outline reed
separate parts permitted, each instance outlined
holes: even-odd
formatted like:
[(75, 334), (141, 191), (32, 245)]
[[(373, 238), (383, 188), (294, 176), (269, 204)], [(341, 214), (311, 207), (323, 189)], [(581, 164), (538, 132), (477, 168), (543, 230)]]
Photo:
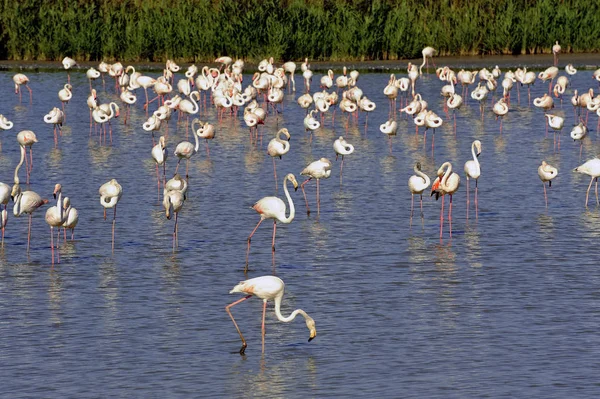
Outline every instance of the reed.
[(519, 54), (549, 52), (557, 39), (565, 51), (586, 52), (600, 50), (600, 3), (587, 0), (372, 0), (68, 0), (64, 1), (24, 0), (15, 1), (3, 0), (0, 4), (0, 56), (7, 59), (20, 60), (58, 60), (67, 55), (82, 60), (160, 61), (167, 57), (182, 61), (209, 61), (222, 54), (256, 61), (270, 55), (277, 59), (352, 60), (393, 59), (419, 57), (423, 46), (432, 45), (443, 55), (488, 54)]

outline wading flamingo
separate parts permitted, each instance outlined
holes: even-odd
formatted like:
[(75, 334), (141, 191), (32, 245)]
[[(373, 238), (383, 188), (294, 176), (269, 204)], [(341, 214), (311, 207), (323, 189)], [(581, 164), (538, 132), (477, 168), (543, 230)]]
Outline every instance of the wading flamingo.
[(450, 238), (452, 238), (452, 196), (458, 189), (460, 185), (460, 176), (456, 173), (452, 171), (452, 166), (450, 162), (444, 162), (437, 172), (437, 177), (432, 185), (431, 195), (436, 195), (436, 200), (442, 195), (442, 204), (440, 216), (440, 239), (442, 238), (443, 228), (444, 197), (447, 193), (450, 197), (450, 202), (448, 216), (450, 231)]
[[(25, 158), (26, 170), (26, 183), (29, 184), (29, 180), (33, 165), (32, 154), (32, 148), (33, 144), (38, 142), (36, 135), (33, 131), (29, 130), (21, 130), (17, 135), (17, 140), (19, 144), (22, 148), (22, 154)], [(26, 147), (29, 147), (29, 161), (25, 153)], [(15, 171), (15, 182), (18, 180)]]
[(69, 85), (70, 83), (70, 76), (69, 69), (77, 65), (76, 61), (69, 57), (64, 57), (62, 61), (62, 64), (65, 70), (67, 70), (68, 82)]
[(69, 196), (63, 199), (63, 207), (65, 211), (65, 221), (62, 226), (64, 231), (64, 238), (66, 242), (66, 230), (69, 229), (71, 230), (71, 241), (75, 240), (74, 239), (74, 230), (77, 225), (79, 218), (78, 210), (71, 205)]
[(307, 211), (307, 215), (310, 215), (310, 211), (304, 188), (307, 183), (314, 178), (317, 180), (317, 199), (318, 213), (320, 213), (320, 203), (319, 182), (321, 178), (329, 178), (331, 173), (331, 169), (332, 163), (326, 158), (321, 158), (320, 160), (314, 161), (307, 166), (300, 174), (309, 176), (309, 178), (301, 184), (301, 188), (303, 193), (306, 205)]
[(508, 113), (509, 109), (508, 105), (504, 97), (502, 97), (495, 103), (492, 110), (496, 116), (496, 119), (500, 118), (500, 133), (502, 133), (502, 131), (503, 117)]
[(570, 133), (571, 138), (575, 141), (576, 140), (580, 142), (580, 159), (582, 154), (583, 140), (587, 135), (588, 131), (587, 126), (582, 122), (581, 122), (577, 125), (575, 125)]
[(586, 198), (585, 207), (587, 208), (588, 204), (589, 192), (593, 183), (595, 179), (596, 181), (595, 191), (597, 203), (598, 206), (600, 203), (598, 192), (598, 177), (600, 177), (600, 159), (594, 158), (575, 168), (573, 171), (591, 176), (591, 180), (586, 193)]
[(386, 122), (385, 123), (380, 125), (380, 131), (388, 136), (388, 140), (390, 149), (390, 154), (392, 151), (392, 143), (391, 138), (397, 134), (397, 123), (395, 120), (391, 119)]
[(24, 85), (28, 90), (30, 94), (30, 105), (32, 102), (32, 91), (30, 87), (28, 86), (29, 78), (25, 75), (21, 73), (18, 73), (13, 76), (13, 81), (15, 85), (15, 94), (19, 94), (19, 102), (21, 102), (22, 96), (21, 90), (21, 86)]
[(197, 134), (194, 134), (195, 142), (195, 146), (191, 143), (187, 141), (183, 141), (178, 144), (173, 154), (179, 158), (176, 169), (175, 173), (177, 173), (179, 165), (182, 159), (186, 159), (186, 180), (189, 176), (189, 161), (192, 156), (198, 152), (199, 146), (199, 138)]
[(287, 182), (290, 181), (293, 185), (295, 190), (297, 190), (298, 184), (294, 175), (290, 173), (284, 177), (283, 186), (285, 195), (289, 204), (290, 212), (288, 217), (285, 216), (286, 210), (286, 205), (280, 198), (272, 196), (264, 197), (255, 203), (252, 208), (260, 214), (260, 220), (247, 239), (247, 246), (246, 263), (244, 272), (246, 273), (248, 269), (248, 262), (251, 243), (251, 238), (262, 222), (266, 219), (273, 219), (273, 223), (272, 252), (275, 253), (275, 245), (276, 225), (277, 221), (288, 224), (292, 222), (295, 216), (295, 207), (287, 187)]
[(51, 235), (51, 245), (52, 261), (52, 265), (54, 265), (54, 248), (53, 231), (54, 227), (57, 227), (57, 240), (56, 245), (57, 259), (57, 263), (60, 263), (59, 244), (60, 233), (60, 229), (66, 220), (66, 215), (64, 211), (61, 190), (62, 188), (60, 184), (56, 184), (55, 186), (53, 195), (56, 200), (56, 205), (51, 207), (46, 211), (45, 218), (46, 221), (50, 227)]
[(548, 207), (548, 203), (545, 183), (548, 182), (549, 187), (551, 187), (551, 181), (557, 176), (558, 172), (557, 168), (553, 167), (545, 161), (542, 161), (542, 164), (538, 168), (538, 175), (543, 183), (546, 208)]
[(166, 187), (163, 191), (163, 206), (165, 210), (166, 217), (170, 220), (172, 216), (172, 211), (175, 215), (175, 221), (173, 233), (173, 253), (175, 250), (175, 248), (178, 244), (178, 215), (184, 204), (185, 197), (183, 193), (179, 190), (167, 190)]
[(156, 165), (157, 185), (157, 189), (159, 193), (160, 187), (159, 165), (163, 167), (163, 186), (166, 181), (166, 160), (168, 156), (166, 145), (166, 140), (164, 136), (160, 136), (157, 144), (152, 148), (151, 153), (153, 159), (154, 159)]
[(112, 250), (114, 254), (115, 231), (116, 217), (117, 205), (122, 195), (122, 187), (115, 178), (103, 184), (99, 189), (100, 199), (101, 204), (104, 208), (104, 218), (106, 221), (106, 208), (113, 208), (114, 210), (113, 220), (112, 227)]
[(560, 116), (556, 115), (548, 114), (546, 113), (545, 115), (547, 122), (548, 125), (553, 129), (554, 133), (554, 147), (556, 151), (557, 143), (556, 136), (557, 130), (558, 132), (558, 149), (560, 149), (560, 134), (562, 129), (564, 125), (564, 118)]
[(354, 146), (346, 141), (342, 135), (336, 140), (334, 141), (333, 146), (334, 150), (336, 154), (336, 161), (338, 160), (338, 156), (341, 155), (340, 174), (340, 181), (341, 183), (343, 169), (344, 155), (351, 155), (354, 151)]
[(432, 47), (428, 46), (422, 50), (423, 60), (423, 62), (419, 68), (419, 75), (423, 74), (422, 73), (422, 67), (426, 65), (426, 71), (428, 74), (428, 58), (430, 58), (434, 68), (435, 68), (435, 64), (433, 61), (433, 55), (438, 51)]
[[(282, 160), (282, 156), (286, 154), (290, 150), (290, 146), (289, 141), (291, 136), (287, 128), (283, 128), (278, 131), (273, 139), (268, 143), (267, 152), (272, 158), (273, 162), (274, 173), (274, 177), (277, 190), (277, 178), (275, 158), (278, 157)], [(281, 137), (285, 135), (285, 139)]]
[(558, 64), (558, 55), (561, 51), (561, 46), (560, 46), (558, 41), (556, 41), (554, 45), (552, 47), (552, 51), (554, 58), (554, 66), (557, 66)]
[(299, 314), (305, 318), (306, 325), (310, 332), (308, 342), (315, 338), (317, 334), (315, 322), (306, 312), (301, 309), (294, 310), (288, 317), (284, 317), (281, 313), (281, 302), (284, 294), (285, 284), (281, 279), (275, 276), (262, 276), (247, 280), (242, 281), (231, 290), (229, 294), (239, 292), (247, 295), (245, 297), (230, 304), (225, 309), (231, 318), (242, 341), (242, 345), (239, 354), (244, 355), (247, 344), (230, 310), (231, 307), (244, 301), (253, 296), (255, 296), (263, 300), (262, 335), (262, 351), (264, 354), (265, 326), (265, 319), (267, 300), (274, 300), (275, 304), (275, 313), (279, 321), (284, 322), (291, 322)]
[(14, 183), (11, 193), (11, 197), (14, 203), (13, 213), (16, 218), (25, 213), (29, 215), (27, 252), (30, 247), (32, 216), (33, 212), (40, 207), (48, 202), (48, 199), (43, 199), (36, 193), (32, 191), (22, 191), (19, 184), (18, 171), (25, 159), (25, 148), (21, 145), (21, 159), (15, 170)]
[(473, 159), (466, 162), (464, 166), (464, 170), (466, 175), (467, 187), (467, 217), (468, 219), (468, 214), (470, 202), (469, 191), (469, 183), (470, 179), (475, 179), (475, 203), (476, 217), (478, 210), (478, 179), (481, 173), (480, 166), (478, 159), (482, 149), (481, 143), (478, 139), (472, 142), (471, 150)]
[(415, 174), (410, 177), (408, 181), (408, 186), (411, 193), (411, 207), (410, 222), (410, 226), (412, 226), (412, 222), (414, 207), (414, 195), (419, 193), (420, 197), (420, 201), (421, 217), (423, 222), (424, 218), (422, 200), (422, 194), (429, 186), (431, 182), (429, 177), (421, 171), (421, 163), (417, 162), (414, 167)]

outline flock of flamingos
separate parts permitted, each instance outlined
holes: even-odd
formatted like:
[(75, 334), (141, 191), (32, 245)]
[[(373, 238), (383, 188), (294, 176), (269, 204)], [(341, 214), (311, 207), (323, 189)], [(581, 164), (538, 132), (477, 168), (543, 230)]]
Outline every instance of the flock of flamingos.
[[(175, 82), (175, 75), (181, 67), (168, 59), (163, 74), (156, 78), (143, 75), (132, 66), (125, 67), (119, 62), (109, 64), (102, 62), (97, 69), (91, 68), (86, 72), (90, 92), (87, 102), (90, 113), (90, 132), (93, 124), (103, 139), (112, 141), (111, 121), (120, 115), (120, 108), (126, 107), (125, 124), (131, 107), (137, 102), (136, 90), (142, 88), (144, 92), (144, 109), (148, 118), (141, 128), (152, 133), (153, 146), (150, 153), (156, 164), (157, 187), (163, 191), (163, 205), (168, 219), (174, 214), (173, 251), (177, 245), (177, 217), (187, 198), (189, 160), (200, 150), (200, 139), (206, 140), (206, 152), (210, 152), (208, 142), (215, 137), (215, 126), (192, 117), (205, 107), (208, 96), (218, 111), (219, 122), (226, 117), (237, 117), (238, 109), (243, 108), (243, 120), (249, 129), (251, 142), (259, 139), (259, 127), (267, 117), (276, 117), (283, 105), (285, 90), (296, 91), (295, 62), (287, 62), (278, 68), (271, 57), (260, 62), (250, 84), (242, 86), (244, 61), (221, 57), (215, 60), (219, 68), (189, 66), (184, 75)], [(569, 82), (569, 77), (578, 71), (570, 64), (566, 66), (564, 75), (559, 76), (558, 61), (560, 46), (557, 41), (553, 48), (554, 65), (537, 74), (520, 68), (502, 74), (499, 68), (455, 72), (448, 67), (436, 68), (436, 74), (443, 83), (441, 93), (445, 98), (445, 112), (456, 133), (456, 112), (467, 96), (480, 103), (481, 117), (488, 97), (501, 89), (502, 93), (492, 107), (502, 127), (502, 117), (509, 112), (515, 85), (520, 102), (519, 86), (529, 86), (537, 81), (548, 82), (548, 92), (532, 101), (534, 105), (545, 111), (546, 125), (555, 131), (555, 147), (560, 145), (560, 134), (565, 122), (564, 118), (551, 113), (554, 103), (553, 96), (561, 101)], [(335, 112), (338, 108), (345, 116), (345, 125), (358, 120), (358, 111), (364, 112), (366, 116), (377, 107), (375, 103), (367, 98), (359, 87), (359, 72), (343, 70), (337, 78), (331, 69), (319, 79), (322, 91), (310, 92), (313, 75), (307, 59), (300, 65), (305, 93), (297, 97), (297, 104), (307, 111), (303, 126), (310, 134), (321, 127), (328, 115), (334, 124)], [(429, 109), (427, 103), (418, 92), (419, 80), (435, 53), (431, 46), (423, 49), (423, 63), (419, 66), (409, 63), (406, 75), (398, 78), (392, 74), (382, 93), (389, 99), (389, 120), (380, 126), (380, 131), (388, 137), (391, 152), (392, 136), (396, 136), (398, 110), (413, 119), (417, 133), (423, 126), (425, 141), (428, 130), (432, 128), (431, 151), (435, 150), (435, 131), (445, 120)], [(274, 252), (277, 222), (288, 224), (295, 218), (295, 207), (287, 187), (302, 188), (308, 214), (311, 210), (303, 187), (313, 179), (317, 182), (317, 212), (320, 211), (319, 180), (331, 177), (332, 162), (324, 157), (309, 164), (300, 174), (308, 178), (300, 185), (292, 172), (285, 175), (282, 184), (287, 203), (275, 196), (263, 197), (252, 206), (261, 217), (247, 239), (246, 272), (252, 236), (264, 220), (273, 219), (272, 248)], [(24, 163), (27, 185), (33, 169), (32, 146), (38, 141), (33, 130), (24, 130), (16, 134), (22, 156), (14, 172), (13, 186), (0, 182), (2, 243), (8, 219), (7, 205), (14, 201), (13, 213), (15, 217), (25, 214), (29, 216), (28, 249), (31, 236), (31, 219), (34, 212), (48, 202), (35, 192), (21, 189), (19, 172)], [(262, 349), (264, 353), (266, 303), (269, 299), (275, 301), (275, 314), (280, 321), (289, 322), (299, 314), (303, 316), (310, 333), (309, 342), (316, 336), (315, 321), (300, 308), (286, 318), (279, 312), (284, 290), (284, 282), (276, 276), (263, 276), (239, 282), (229, 293), (239, 292), (246, 296), (225, 307), (243, 341), (239, 354), (244, 354), (247, 344), (230, 310), (235, 305), (253, 296), (263, 299), (262, 332)], [(414, 208), (414, 195), (420, 195), (421, 219), (423, 215), (422, 194), (431, 186), (431, 195), (442, 198), (440, 217), (440, 239), (443, 235), (444, 197), (449, 196), (448, 221), (452, 237), (452, 196), (459, 189), (461, 178), (450, 162), (443, 162), (433, 182), (421, 169), (420, 163), (416, 163), (408, 184), (413, 199), (411, 203), (411, 225)], [(61, 184), (56, 184), (54, 189), (55, 205), (46, 210), (45, 220), (50, 227), (52, 264), (60, 259), (59, 253), (60, 229), (71, 230), (71, 240), (80, 216), (68, 197), (63, 197)], [(593, 87), (581, 93), (575, 90), (571, 102), (576, 112), (576, 123), (570, 134), (573, 139), (581, 141), (588, 133), (588, 113), (597, 112), (600, 127), (600, 95), (594, 97)], [(155, 140), (155, 134), (168, 129), (168, 122), (176, 112), (179, 119), (184, 118), (186, 137), (191, 133), (195, 140), (179, 142), (173, 154), (178, 160), (174, 176), (167, 181), (166, 170), (167, 151), (165, 136), (161, 135)], [(64, 106), (72, 97), (69, 71), (78, 64), (67, 56), (62, 62), (67, 74), (67, 82), (58, 94), (64, 108), (54, 107), (44, 118), (45, 122), (54, 125), (54, 141), (57, 146), (65, 117)], [(106, 209), (113, 209), (112, 246), (114, 252), (116, 209), (124, 190), (115, 178), (99, 187), (99, 196), (106, 220)], [(478, 210), (477, 182), (481, 173), (478, 158), (482, 150), (482, 143), (476, 139), (471, 145), (472, 159), (463, 164), (467, 187), (467, 210), (469, 206), (469, 185), (471, 180), (475, 181), (474, 204), (476, 214)], [(267, 151), (272, 158), (275, 184), (279, 185), (275, 160), (282, 157), (290, 150), (288, 129), (282, 128), (268, 144)], [(123, 103), (99, 104), (92, 83), (107, 74), (114, 79), (114, 88)], [(599, 204), (597, 179), (600, 175), (600, 159), (594, 157), (573, 170), (592, 177), (586, 193), (586, 208), (592, 183), (596, 180), (596, 200)], [(543, 160), (537, 172), (542, 182), (547, 206), (546, 181), (549, 186), (559, 171)], [(341, 156), (340, 179), (342, 174), (344, 157), (353, 153), (354, 147), (341, 136), (332, 144), (337, 157)], [(22, 72), (13, 76), (15, 91), (22, 102), (23, 88), (28, 89), (30, 104), (33, 97), (28, 78)], [(9, 130), (14, 124), (0, 114), (0, 129)], [(178, 173), (181, 160), (186, 160), (185, 178)], [(600, 84), (600, 68), (592, 75)], [(156, 95), (152, 100), (147, 90), (152, 88)], [(153, 102), (159, 103), (155, 111), (149, 112)], [(58, 233), (54, 243), (54, 227)], [(478, 79), (476, 87), (468, 92)]]

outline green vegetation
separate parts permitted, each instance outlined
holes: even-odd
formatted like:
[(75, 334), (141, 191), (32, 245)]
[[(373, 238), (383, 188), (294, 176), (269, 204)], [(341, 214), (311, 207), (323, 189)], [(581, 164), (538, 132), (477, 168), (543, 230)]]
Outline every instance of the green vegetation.
[(278, 60), (362, 60), (411, 58), (420, 57), (422, 48), (431, 44), (441, 55), (512, 54), (549, 52), (556, 39), (560, 42), (564, 51), (583, 52), (600, 50), (600, 2), (587, 0), (324, 0), (19, 0), (0, 0), (0, 58), (15, 60), (58, 60), (67, 55), (79, 60), (159, 61), (170, 58), (180, 61), (207, 61), (221, 55), (256, 60), (271, 56)]

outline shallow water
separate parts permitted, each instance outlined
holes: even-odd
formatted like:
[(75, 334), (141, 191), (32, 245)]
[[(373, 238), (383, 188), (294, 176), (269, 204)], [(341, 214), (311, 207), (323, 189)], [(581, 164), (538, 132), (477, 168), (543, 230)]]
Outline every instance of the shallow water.
[[(9, 184), (20, 154), (15, 135), (24, 128), (36, 131), (39, 142), (33, 146), (34, 167), (29, 188), (50, 199), (55, 182), (60, 183), (81, 215), (74, 242), (60, 243), (61, 263), (51, 268), (48, 227), (42, 218), (48, 205), (34, 213), (31, 251), (26, 252), (27, 219), (10, 216), (0, 260), (0, 387), (6, 397), (357, 397), (361, 396), (451, 398), (478, 397), (596, 397), (600, 391), (597, 322), (600, 310), (598, 261), (594, 253), (600, 234), (600, 211), (591, 195), (589, 210), (583, 206), (589, 178), (571, 170), (599, 152), (595, 115), (590, 115), (591, 132), (583, 144), (583, 156), (579, 160), (579, 145), (567, 137), (574, 120), (569, 100), (573, 89), (597, 88), (589, 69), (574, 76), (563, 106), (553, 111), (567, 117), (560, 150), (554, 151), (552, 132), (545, 136), (543, 111), (527, 105), (525, 89), (518, 106), (515, 86), (510, 113), (505, 117), (502, 136), (488, 104), (483, 121), (473, 99), (457, 112), (457, 137), (447, 120), (436, 132), (434, 157), (431, 153), (431, 130), (424, 147), (422, 132), (415, 136), (414, 125), (398, 113), (399, 127), (391, 152), (379, 125), (387, 120), (388, 104), (382, 93), (389, 74), (361, 74), (357, 85), (378, 105), (366, 124), (364, 115), (346, 131), (340, 111), (316, 132), (311, 146), (303, 127), (304, 112), (295, 102), (302, 89), (302, 79), (296, 78), (298, 92), (286, 95), (283, 114), (269, 116), (258, 145), (251, 144), (243, 119), (227, 117), (219, 126), (207, 157), (203, 143), (190, 164), (190, 192), (179, 219), (179, 247), (172, 253), (173, 220), (167, 220), (157, 194), (155, 167), (150, 155), (151, 136), (140, 127), (147, 117), (141, 106), (142, 89), (127, 125), (123, 124), (124, 109), (113, 125), (113, 145), (99, 143), (98, 135), (90, 129), (86, 100), (89, 88), (83, 69), (71, 73), (74, 92), (58, 147), (54, 148), (52, 129), (42, 118), (54, 106), (61, 106), (56, 94), (66, 81), (66, 72), (27, 72), (35, 95), (31, 106), (25, 90), (22, 104), (10, 91), (13, 72), (0, 72), (6, 94), (0, 101), (0, 112), (14, 122), (14, 129), (1, 133), (0, 179)], [(232, 308), (249, 345), (245, 356), (239, 356), (240, 339), (223, 307), (241, 297), (227, 293), (243, 276), (247, 237), (260, 218), (250, 206), (265, 195), (284, 196), (281, 187), (275, 192), (272, 162), (266, 151), (267, 142), (280, 127), (287, 127), (292, 135), (290, 152), (276, 161), (279, 180), (288, 172), (298, 174), (311, 161), (325, 156), (333, 162), (332, 178), (321, 181), (321, 208), (317, 215), (314, 182), (305, 186), (313, 212), (307, 216), (301, 191), (292, 194), (297, 214), (291, 225), (279, 224), (274, 260), (270, 248), (272, 224), (266, 220), (253, 237), (248, 278), (275, 273), (287, 283), (282, 313), (303, 307), (316, 321), (318, 337), (310, 343), (302, 318), (288, 324), (278, 322), (270, 306), (267, 315), (266, 353), (261, 355), (261, 301), (254, 298)], [(462, 176), (462, 185), (454, 197), (452, 240), (445, 222), (443, 240), (439, 239), (440, 201), (425, 195), (423, 222), (418, 212), (409, 228), (411, 197), (406, 185), (416, 160), (429, 176), (447, 159)], [(470, 144), (475, 138), (482, 141), (479, 213), (466, 215), (463, 163), (471, 158)], [(111, 254), (111, 217), (104, 221), (97, 188), (114, 177), (122, 184), (124, 193), (117, 210), (115, 253)], [(432, 110), (443, 116), (440, 81), (430, 74), (417, 84)], [(537, 168), (544, 159), (560, 170), (549, 191), (549, 206), (546, 210)], [(341, 134), (356, 147), (355, 153), (345, 158), (342, 183), (331, 144)], [(171, 151), (185, 136), (185, 125), (170, 121), (168, 174), (172, 174), (177, 162)], [(109, 80), (105, 89), (96, 81), (100, 102), (119, 101)], [(532, 87), (532, 99), (548, 89), (540, 81)], [(201, 117), (217, 124), (216, 112), (211, 108)], [(315, 75), (311, 89), (318, 90), (319, 73)]]

